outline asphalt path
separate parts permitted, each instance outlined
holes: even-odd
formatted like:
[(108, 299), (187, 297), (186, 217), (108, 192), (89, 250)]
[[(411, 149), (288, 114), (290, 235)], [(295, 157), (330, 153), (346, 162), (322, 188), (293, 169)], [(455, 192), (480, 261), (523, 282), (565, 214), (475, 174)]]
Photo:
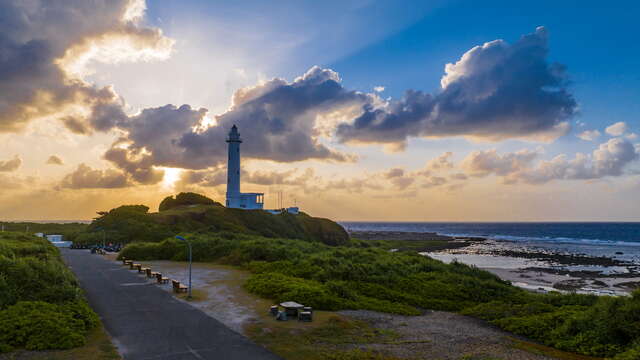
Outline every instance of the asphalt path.
[(87, 296), (89, 303), (102, 319), (104, 325), (124, 359), (144, 360), (149, 359), (169, 360), (214, 359), (226, 360), (255, 359), (275, 360), (280, 358), (192, 306), (175, 298), (168, 292), (158, 287), (171, 285), (158, 285), (126, 267), (97, 255), (92, 255), (86, 250), (61, 249), (64, 260), (76, 275)]

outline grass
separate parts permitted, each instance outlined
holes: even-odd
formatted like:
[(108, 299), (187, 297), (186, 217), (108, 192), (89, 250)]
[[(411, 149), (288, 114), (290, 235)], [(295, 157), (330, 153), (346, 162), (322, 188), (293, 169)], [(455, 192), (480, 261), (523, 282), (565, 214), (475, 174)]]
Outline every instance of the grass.
[(535, 354), (551, 357), (555, 359), (564, 360), (597, 360), (602, 358), (593, 357), (566, 352), (543, 345), (530, 342), (524, 341), (520, 339), (513, 338), (509, 338), (513, 343), (513, 348), (519, 349)]
[(287, 360), (356, 359), (382, 359), (386, 360), (397, 359), (382, 353), (359, 349), (353, 346), (372, 344), (387, 344), (396, 341), (398, 335), (390, 331), (386, 331), (375, 328), (363, 321), (351, 320), (335, 314), (327, 314), (323, 317), (319, 317), (314, 312), (314, 327), (308, 327), (306, 323), (299, 323), (295, 321), (287, 321), (286, 325), (297, 323), (303, 326), (281, 326), (281, 322), (275, 323), (266, 323), (262, 322), (254, 324), (248, 327), (248, 334), (250, 338)]
[(0, 360), (67, 360), (71, 359), (76, 360), (119, 360), (121, 358), (116, 349), (112, 343), (110, 338), (101, 325), (91, 330), (87, 337), (87, 342), (84, 346), (73, 349), (60, 351), (44, 351), (40, 352), (30, 351), (17, 351), (5, 354), (0, 354)]
[(188, 292), (186, 293), (175, 294), (175, 296), (181, 299), (192, 302), (197, 302), (206, 301), (208, 298), (207, 292), (203, 290), (194, 288), (192, 290), (192, 295), (190, 299), (188, 296)]

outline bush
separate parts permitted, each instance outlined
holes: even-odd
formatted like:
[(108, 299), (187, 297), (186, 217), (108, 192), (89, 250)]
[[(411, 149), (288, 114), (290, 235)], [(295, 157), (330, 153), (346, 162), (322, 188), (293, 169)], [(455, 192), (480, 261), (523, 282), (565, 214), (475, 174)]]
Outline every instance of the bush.
[(175, 196), (169, 196), (162, 200), (159, 206), (159, 211), (163, 211), (171, 209), (176, 207), (188, 205), (196, 205), (200, 204), (205, 205), (212, 205), (216, 202), (205, 196), (196, 193), (190, 192), (182, 192)]
[(96, 326), (99, 320), (93, 311), (83, 302), (73, 302), (61, 305), (57, 305), (39, 301), (32, 302), (22, 301), (0, 312), (0, 349), (5, 352), (10, 351), (15, 348), (24, 348), (28, 350), (67, 349), (83, 345), (87, 331)]
[(74, 276), (63, 263), (56, 248), (46, 240), (31, 235), (3, 232), (0, 237), (0, 352), (7, 352), (17, 348), (25, 348), (29, 350), (64, 349), (75, 347), (84, 344), (87, 331), (99, 324), (99, 319), (85, 302)]

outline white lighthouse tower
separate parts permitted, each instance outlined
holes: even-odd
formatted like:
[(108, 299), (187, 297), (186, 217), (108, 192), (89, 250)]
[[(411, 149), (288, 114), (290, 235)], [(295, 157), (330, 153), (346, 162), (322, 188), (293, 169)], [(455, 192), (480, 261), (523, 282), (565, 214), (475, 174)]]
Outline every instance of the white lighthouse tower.
[(228, 163), (227, 170), (228, 174), (227, 179), (226, 206), (229, 208), (252, 209), (263, 209), (264, 197), (264, 193), (240, 193), (240, 145), (242, 141), (236, 125), (233, 125), (226, 141), (228, 144)]

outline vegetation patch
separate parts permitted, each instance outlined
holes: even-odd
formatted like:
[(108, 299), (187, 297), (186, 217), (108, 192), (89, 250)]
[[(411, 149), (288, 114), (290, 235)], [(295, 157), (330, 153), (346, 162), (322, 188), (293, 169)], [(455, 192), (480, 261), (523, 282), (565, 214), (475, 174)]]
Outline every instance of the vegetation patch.
[[(195, 261), (212, 261), (244, 267), (252, 274), (244, 285), (248, 291), (276, 302), (291, 300), (322, 310), (363, 309), (407, 315), (423, 314), (424, 309), (453, 311), (483, 319), (503, 329), (557, 349), (597, 357), (614, 357), (621, 354), (633, 354), (640, 339), (640, 291), (629, 297), (603, 297), (573, 294), (535, 294), (513, 286), (490, 273), (459, 263), (446, 264), (414, 252), (390, 252), (388, 248), (365, 241), (352, 241), (342, 246), (329, 246), (321, 243), (292, 239), (267, 238), (244, 234), (218, 233), (214, 234), (183, 234), (192, 241)], [(120, 255), (138, 260), (186, 260), (186, 244), (170, 239), (161, 242), (129, 244)]]
[(45, 239), (21, 233), (3, 232), (0, 235), (0, 330), (0, 352), (6, 352), (18, 349), (37, 350), (74, 348), (85, 344), (87, 334), (100, 325), (97, 315), (88, 306), (74, 276), (61, 260), (58, 250)]
[(392, 360), (397, 359), (383, 353), (357, 348), (358, 345), (387, 343), (395, 341), (397, 335), (390, 331), (380, 330), (372, 327), (363, 321), (351, 320), (333, 314), (322, 325), (311, 328), (300, 328), (264, 327), (264, 324), (257, 324), (249, 327), (248, 332), (250, 337), (259, 343), (264, 345), (284, 358), (293, 360), (300, 359), (318, 360), (322, 359), (351, 360)]
[(226, 232), (236, 234), (257, 235), (272, 238), (288, 238), (319, 242), (331, 245), (345, 245), (349, 239), (348, 233), (339, 224), (327, 219), (312, 217), (304, 213), (292, 214), (286, 212), (274, 214), (261, 210), (247, 210), (226, 208), (223, 205), (201, 195), (192, 193), (181, 193), (174, 198), (169, 196), (161, 204), (159, 213), (149, 213), (149, 207), (142, 205), (126, 205), (107, 211), (98, 213), (98, 217), (88, 226), (86, 231), (74, 238), (74, 244), (92, 244), (101, 243), (104, 236), (110, 242), (120, 243), (141, 242), (156, 242), (181, 232), (212, 233)]

